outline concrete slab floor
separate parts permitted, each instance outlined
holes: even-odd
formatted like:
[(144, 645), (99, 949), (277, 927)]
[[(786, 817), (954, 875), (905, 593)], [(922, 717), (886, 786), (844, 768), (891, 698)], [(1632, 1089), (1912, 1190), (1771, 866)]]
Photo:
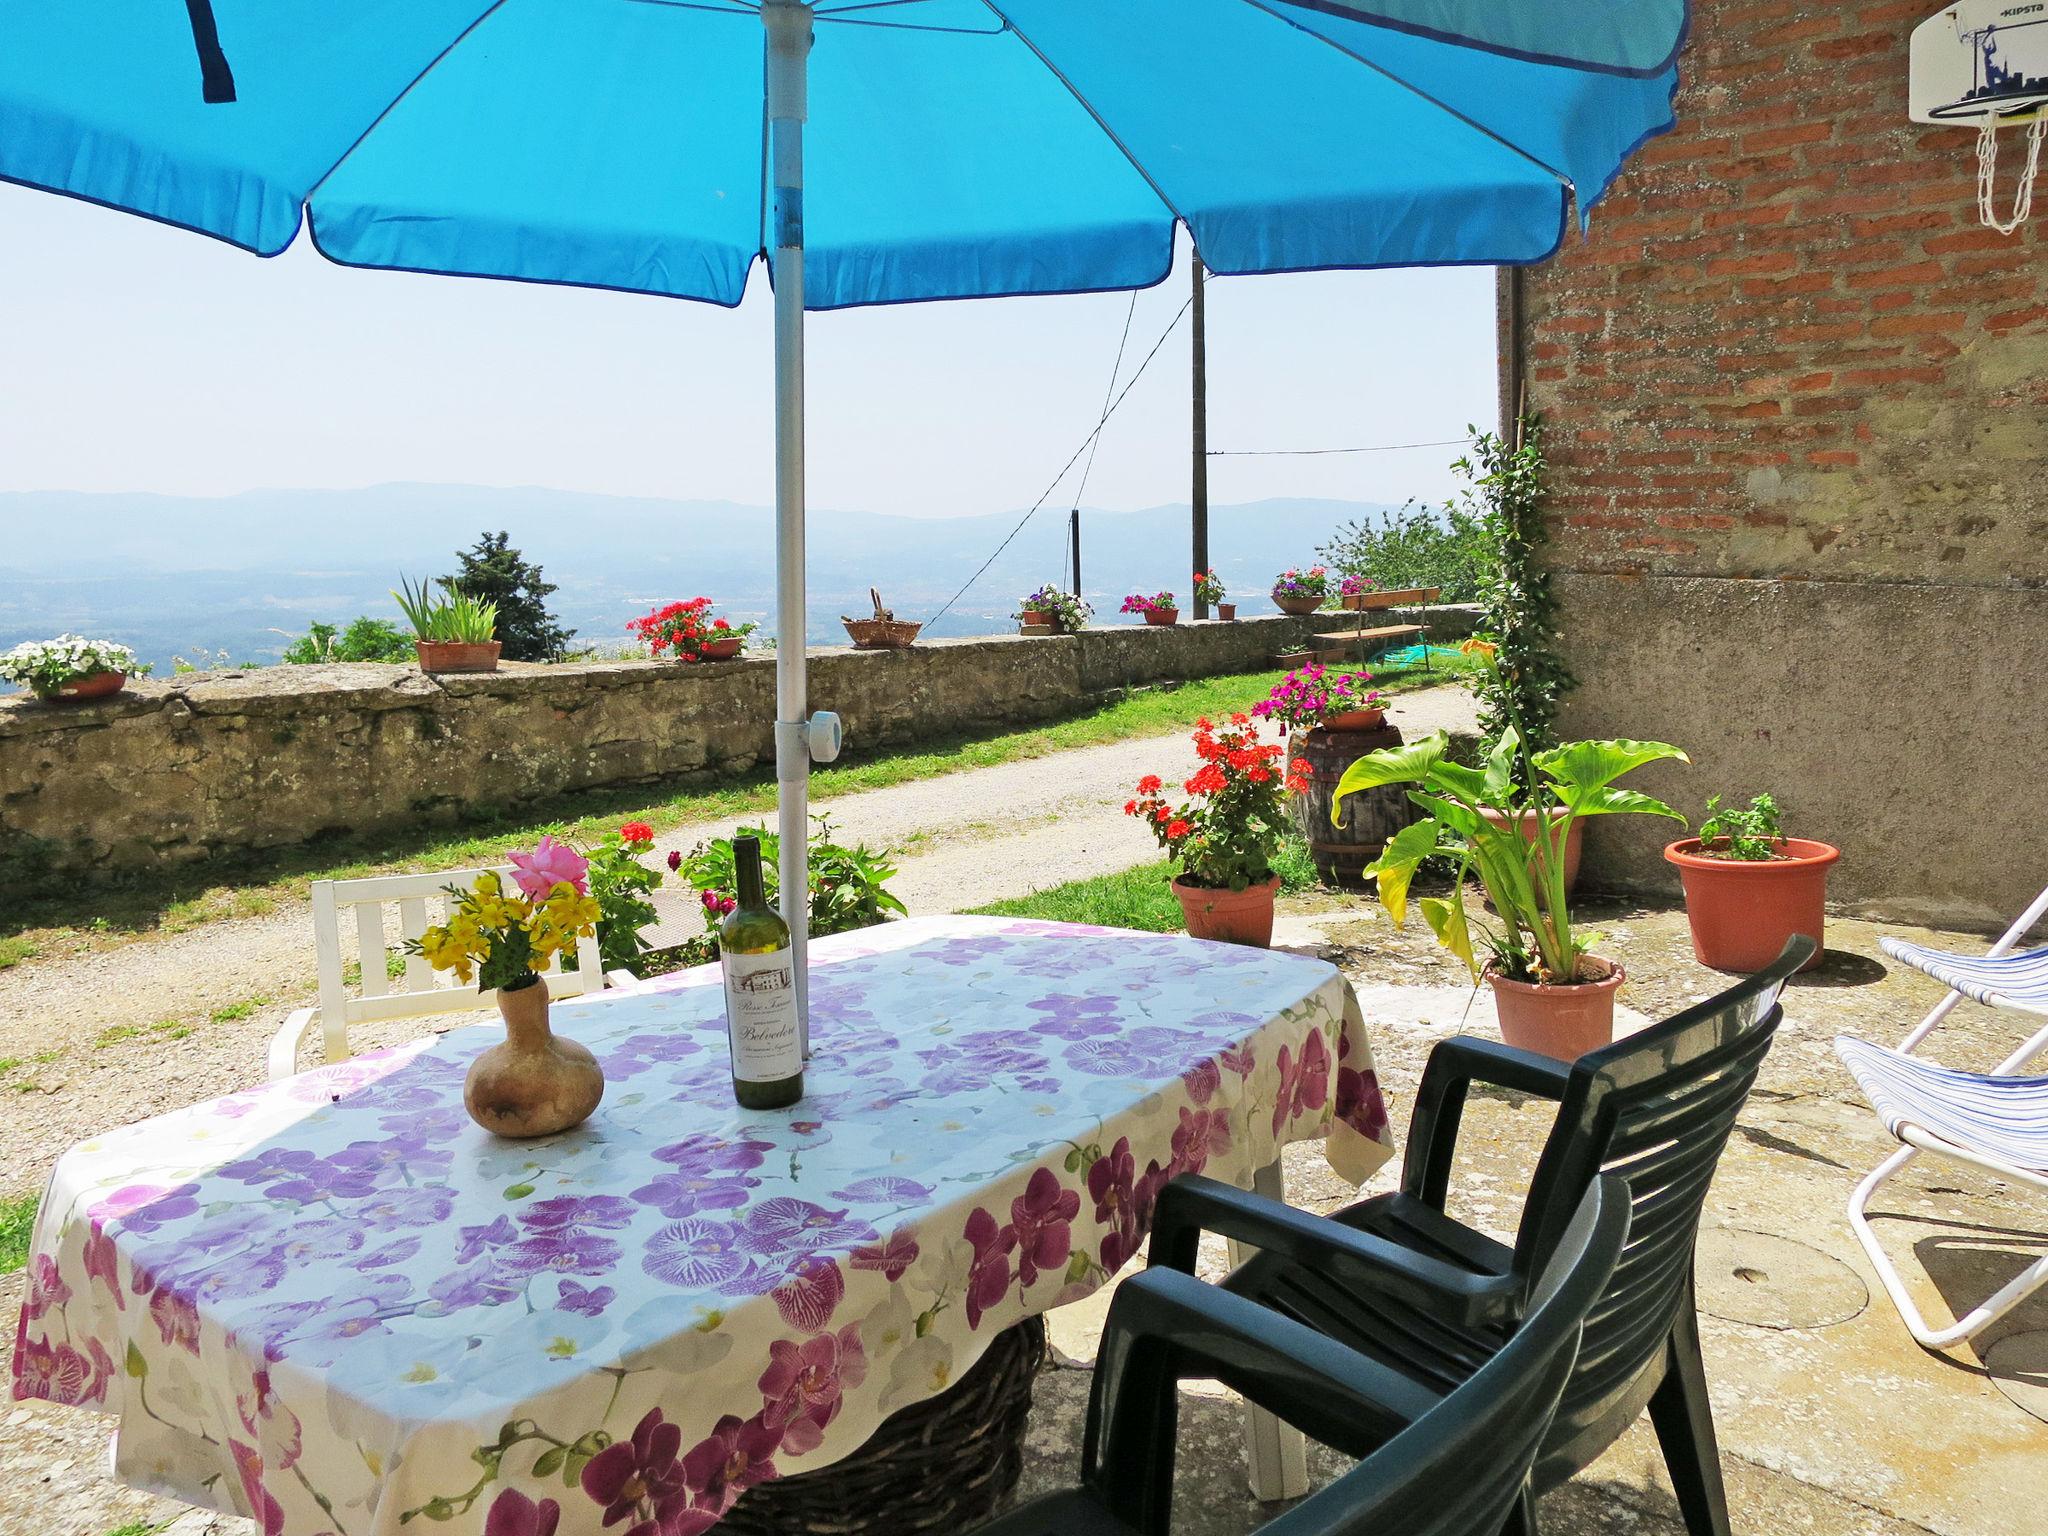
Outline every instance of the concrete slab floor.
[[(1830, 1049), (1838, 1032), (1894, 1043), (1942, 996), (1940, 987), (1879, 954), (1880, 932), (1981, 950), (1983, 939), (1842, 919), (1831, 921), (1824, 964), (1788, 988), (1785, 1021), (1711, 1191), (1697, 1260), (1705, 1353), (1737, 1533), (1831, 1536), (2037, 1536), (2048, 1531), (2048, 1427), (2021, 1404), (2042, 1405), (2048, 1356), (2048, 1292), (2040, 1293), (1972, 1346), (1932, 1355), (1911, 1341), (1848, 1229), (1843, 1210), (1852, 1186), (1894, 1148)], [(1367, 899), (1319, 895), (1287, 906), (1275, 942), (1324, 948), (1358, 986), (1400, 1136), (1428, 1048), (1448, 1033), (1496, 1034), (1491, 1008), (1418, 924), (1398, 932)], [(2048, 1202), (1971, 1170), (1921, 1158), (1879, 1196), (1880, 1230), (1928, 1316), (1943, 1319), (1980, 1302), (2048, 1244)], [(1484, 1092), (1468, 1108), (1450, 1208), (1479, 1227), (1510, 1240), (1536, 1152), (1549, 1127), (1549, 1106), (1517, 1094)], [(1641, 1423), (1588, 1471), (1542, 1501), (1548, 1529), (1591, 1535), (1665, 1536), (1682, 1530), (1654, 1436)], [(1683, 911), (1588, 900), (1582, 919), (1630, 972), (1623, 1004), (1658, 1018), (1729, 982), (1693, 962)], [(1176, 1529), (1192, 1536), (1237, 1536), (1274, 1514), (1245, 1492), (1238, 1405), (1212, 1392), (1188, 1397)], [(1089, 1376), (1069, 1365), (1042, 1380), (1025, 1491), (1055, 1487), (1074, 1476)], [(2024, 1020), (1964, 1003), (1923, 1050), (1948, 1065), (1988, 1068), (2025, 1036)], [(1290, 1199), (1328, 1211), (1356, 1197), (1309, 1144), (1287, 1154)], [(1064, 1361), (1089, 1361), (1106, 1302), (1052, 1314), (1054, 1346)], [(1318, 1483), (1341, 1472), (1341, 1459), (1311, 1450)], [(1390, 1166), (1366, 1191), (1390, 1187), (1398, 1173)], [(1204, 1263), (1220, 1274), (1220, 1244)]]

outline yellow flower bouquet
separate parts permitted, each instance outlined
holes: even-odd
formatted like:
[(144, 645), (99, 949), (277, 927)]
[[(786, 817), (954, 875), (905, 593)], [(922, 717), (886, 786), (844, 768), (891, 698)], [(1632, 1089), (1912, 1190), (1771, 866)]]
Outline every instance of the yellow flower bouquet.
[(515, 855), (511, 887), (497, 871), (482, 871), (468, 891), (447, 887), (455, 899), (447, 923), (427, 928), (417, 941), (408, 941), (405, 948), (423, 956), (434, 969), (452, 971), (465, 984), (475, 979), (483, 989), (518, 990), (531, 982), (558, 954), (573, 950), (579, 937), (593, 934), (600, 914), (599, 902), (588, 893), (587, 860), (565, 845), (545, 836), (533, 854)]

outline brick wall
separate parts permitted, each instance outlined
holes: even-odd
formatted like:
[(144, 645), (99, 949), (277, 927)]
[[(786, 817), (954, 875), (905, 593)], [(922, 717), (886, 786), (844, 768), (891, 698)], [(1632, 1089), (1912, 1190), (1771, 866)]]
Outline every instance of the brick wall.
[[(1908, 33), (1935, 8), (1925, 0), (1703, 0), (1684, 59), (1678, 131), (1646, 148), (1594, 215), (1591, 237), (1522, 277), (1522, 356), (1529, 402), (1548, 417), (1555, 476), (1552, 541), (1583, 687), (1566, 722), (1574, 731), (1662, 736), (1693, 748), (1701, 766), (1663, 783), (1693, 809), (1709, 790), (1776, 789), (1807, 832), (1845, 845), (1838, 894), (1869, 905), (1982, 921), (2048, 882), (2038, 774), (2048, 743), (2041, 689), (2016, 685), (2048, 634), (2048, 207), (2011, 238), (1978, 224), (1973, 128), (1917, 126), (1906, 119)], [(1618, 884), (1665, 884), (1646, 831), (1612, 828), (1595, 861)], [(1999, 195), (2010, 198), (2021, 135), (2007, 130)]]

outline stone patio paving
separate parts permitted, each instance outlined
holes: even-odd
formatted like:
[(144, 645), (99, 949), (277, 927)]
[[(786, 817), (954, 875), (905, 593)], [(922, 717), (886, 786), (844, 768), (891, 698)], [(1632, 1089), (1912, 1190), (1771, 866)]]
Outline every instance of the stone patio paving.
[[(1710, 1196), (1699, 1264), (1705, 1350), (1738, 1533), (1831, 1536), (2022, 1536), (2048, 1527), (2048, 1425), (2023, 1408), (2048, 1416), (2047, 1293), (2026, 1304), (1974, 1348), (1934, 1357), (1911, 1343), (1850, 1236), (1842, 1210), (1852, 1184), (1892, 1148), (1829, 1049), (1840, 1031), (1893, 1042), (1939, 997), (1936, 986), (1878, 956), (1878, 933), (1928, 931), (1839, 919), (1830, 925), (1827, 963), (1788, 992), (1787, 1018)], [(1430, 1044), (1451, 1032), (1491, 1033), (1491, 1011), (1460, 984), (1462, 974), (1416, 928), (1396, 933), (1368, 902), (1333, 895), (1288, 903), (1278, 942), (1324, 948), (1358, 984), (1400, 1134)], [(98, 1536), (131, 1523), (170, 1521), (169, 1536), (243, 1536), (251, 1527), (120, 1488), (105, 1477), (103, 1420), (41, 1405), (14, 1405), (0, 1419), (0, 1532)], [(1933, 1314), (1982, 1299), (2048, 1241), (2048, 1209), (2006, 1186), (1950, 1166), (1923, 1162), (1894, 1182), (1884, 1229)], [(1534, 1154), (1548, 1125), (1548, 1105), (1512, 1094), (1477, 1092), (1468, 1111), (1452, 1209), (1509, 1238)], [(1590, 1470), (1542, 1503), (1549, 1529), (1600, 1536), (1664, 1536), (1681, 1530), (1654, 1440), (1640, 1425)], [(1183, 1421), (1178, 1529), (1188, 1536), (1237, 1536), (1270, 1514), (1244, 1491), (1238, 1406), (1220, 1393), (1191, 1391)], [(1625, 1002), (1655, 1018), (1724, 983), (1692, 962), (1682, 912), (1588, 902), (1584, 916), (1631, 972)], [(1071, 1479), (1077, 1462), (1095, 1332), (1106, 1300), (1053, 1314), (1060, 1364), (1040, 1379), (1026, 1474), (1027, 1493)], [(2013, 1020), (1967, 1004), (1934, 1039), (1936, 1058), (1960, 1066), (1990, 1066), (2020, 1037)], [(1289, 1189), (1296, 1204), (1327, 1211), (1353, 1197), (1311, 1144), (1289, 1150)], [(0, 1316), (20, 1302), (20, 1275), (0, 1278)], [(1342, 1471), (1338, 1458), (1311, 1452), (1319, 1481)]]
[[(1887, 924), (1834, 920), (1824, 964), (1787, 990), (1786, 1019), (1711, 1191), (1698, 1259), (1703, 1339), (1736, 1532), (1757, 1536), (1906, 1536), (2020, 1536), (2048, 1527), (2048, 1414), (2048, 1291), (2038, 1295), (1970, 1347), (1935, 1357), (1912, 1343), (1850, 1233), (1843, 1210), (1852, 1186), (1893, 1148), (1830, 1049), (1838, 1032), (1892, 1044), (1942, 995), (1937, 985), (1879, 955), (1880, 932), (1981, 947), (1984, 940)], [(1490, 1008), (1461, 984), (1463, 969), (1436, 950), (1417, 919), (1402, 933), (1357, 901), (1328, 897), (1295, 904), (1275, 942), (1324, 946), (1358, 985), (1393, 1108), (1398, 1144), (1430, 1044), (1451, 1033), (1495, 1034)], [(1999, 1181), (1923, 1158), (1889, 1185), (1879, 1229), (1911, 1278), (1930, 1317), (1980, 1302), (2048, 1244), (2048, 1207)], [(1465, 1119), (1450, 1209), (1510, 1241), (1528, 1174), (1549, 1124), (1550, 1105), (1513, 1093), (1476, 1091)], [(1654, 1437), (1641, 1423), (1592, 1468), (1541, 1503), (1547, 1529), (1591, 1536), (1665, 1536), (1683, 1532)], [(1655, 1018), (1719, 989), (1728, 980), (1693, 963), (1683, 911), (1589, 901), (1583, 919), (1630, 972), (1624, 1003)], [(1177, 1529), (1189, 1536), (1238, 1536), (1272, 1513), (1245, 1492), (1237, 1404), (1191, 1394), (1183, 1422)], [(1066, 1364), (1042, 1381), (1025, 1487), (1049, 1488), (1074, 1475), (1090, 1373)], [(1988, 1068), (2024, 1037), (2023, 1021), (1966, 1003), (1923, 1049), (1948, 1065)], [(1287, 1154), (1290, 1199), (1328, 1211), (1354, 1198), (1310, 1144)], [(1052, 1314), (1055, 1345), (1070, 1362), (1090, 1359), (1101, 1307)], [(1346, 1463), (1311, 1448), (1311, 1470), (1320, 1482)], [(1399, 1176), (1391, 1165), (1368, 1188), (1385, 1188)], [(1221, 1269), (1220, 1243), (1205, 1259)]]

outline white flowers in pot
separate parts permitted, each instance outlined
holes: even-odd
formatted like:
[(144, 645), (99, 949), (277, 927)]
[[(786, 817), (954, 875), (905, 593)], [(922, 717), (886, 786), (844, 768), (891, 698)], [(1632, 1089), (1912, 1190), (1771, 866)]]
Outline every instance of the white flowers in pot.
[[(52, 699), (68, 691), (85, 694), (75, 686), (99, 678), (144, 675), (151, 669), (148, 663), (138, 663), (133, 649), (117, 642), (91, 639), (66, 633), (51, 640), (23, 642), (0, 657), (0, 677), (27, 687), (40, 699)], [(90, 690), (94, 693), (113, 692), (121, 685), (119, 681)]]

